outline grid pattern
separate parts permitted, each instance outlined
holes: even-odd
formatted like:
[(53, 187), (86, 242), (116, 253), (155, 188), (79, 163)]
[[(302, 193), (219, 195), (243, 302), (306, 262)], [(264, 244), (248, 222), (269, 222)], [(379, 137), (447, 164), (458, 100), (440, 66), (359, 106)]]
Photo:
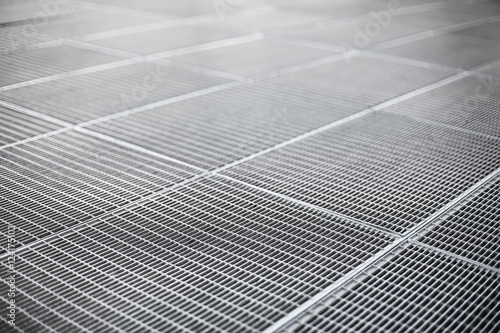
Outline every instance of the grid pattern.
[[(92, 330), (121, 329), (131, 332), (158, 329), (170, 332), (185, 330), (199, 331), (258, 332), (279, 318), (388, 244), (391, 237), (285, 201), (224, 180), (203, 179), (161, 195), (120, 213), (102, 217), (94, 223), (66, 236), (60, 236), (50, 242), (19, 256), (18, 271), (21, 276), (19, 287), (23, 295), (18, 304), (27, 314), (52, 308), (52, 302), (64, 303), (42, 319), (40, 332), (44, 331), (42, 324), (49, 325), (53, 320), (63, 327), (76, 329), (92, 318), (102, 318), (94, 323)], [(32, 304), (29, 296), (40, 300), (41, 304)], [(134, 318), (138, 311), (142, 313), (140, 322)], [(71, 313), (81, 312), (81, 316), (73, 318)], [(22, 329), (34, 324), (27, 320)]]
[(498, 290), (499, 279), (498, 275), (431, 251), (411, 245), (353, 287), (348, 289), (340, 296), (335, 297), (332, 301), (311, 311), (312, 315), (289, 330), (291, 332), (380, 332), (384, 331), (397, 332), (417, 331), (422, 332), (452, 331), (463, 332), (496, 332), (500, 327), (500, 294)]
[[(497, 35), (500, 7), (498, 0), (403, 0), (398, 3), (381, 0), (141, 0), (0, 0), (0, 332), (276, 332), (498, 331), (500, 307), (498, 290), (500, 138), (498, 118), (500, 43)], [(15, 327), (7, 317), (15, 283)]]
[(264, 83), (256, 83), (249, 86), (242, 86), (187, 100), (162, 107), (94, 125), (89, 128), (98, 132), (122, 139), (153, 151), (173, 157), (201, 168), (210, 169), (222, 166), (292, 138), (298, 135), (357, 112), (342, 105), (336, 105), (334, 100), (320, 94), (308, 94), (298, 89), (286, 88)]
[(109, 143), (75, 132), (69, 132), (62, 134), (1, 150), (0, 173), (2, 193), (0, 213), (1, 226), (6, 230), (8, 223), (13, 223), (17, 228), (16, 241), (24, 245), (41, 238), (92, 218), (118, 207), (125, 205), (193, 176), (195, 169), (167, 161), (157, 160)]
[(420, 242), (442, 249), (493, 267), (500, 270), (500, 238), (497, 231), (500, 229), (500, 203), (498, 199), (500, 192), (500, 181), (497, 180), (483, 192), (452, 214), (425, 233), (419, 239)]
[(377, 225), (401, 233), (417, 225), (460, 193), (500, 166), (500, 154), (497, 140), (426, 124), (400, 116), (382, 113), (377, 113), (358, 119), (290, 145), (226, 170), (224, 174), (260, 187)]

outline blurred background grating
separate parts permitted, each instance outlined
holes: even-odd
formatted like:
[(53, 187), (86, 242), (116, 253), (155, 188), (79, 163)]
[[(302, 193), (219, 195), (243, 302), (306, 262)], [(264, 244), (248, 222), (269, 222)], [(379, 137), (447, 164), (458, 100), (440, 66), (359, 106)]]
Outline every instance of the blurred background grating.
[(77, 123), (111, 115), (123, 111), (142, 106), (224, 83), (229, 80), (220, 78), (168, 67), (154, 63), (132, 63), (134, 64), (108, 69), (104, 68), (97, 72), (74, 76), (0, 92), (0, 99), (4, 100), (71, 123)]
[(1, 187), (3, 192), (0, 217), (2, 227), (6, 229), (6, 223), (15, 220), (18, 232), (15, 239), (23, 245), (97, 216), (105, 212), (132, 202), (142, 197), (159, 191), (194, 175), (195, 170), (169, 161), (155, 159), (128, 149), (75, 132), (64, 133), (2, 150), (0, 166)]
[(54, 131), (60, 128), (60, 126), (47, 120), (34, 118), (33, 116), (7, 108), (0, 106), (0, 126), (3, 130), (0, 134), (0, 147), (25, 139)]
[[(0, 332), (224, 332), (499, 332), (500, 184), (500, 1), (489, 0), (0, 0), (0, 309)], [(6, 307), (15, 299), (15, 311)]]

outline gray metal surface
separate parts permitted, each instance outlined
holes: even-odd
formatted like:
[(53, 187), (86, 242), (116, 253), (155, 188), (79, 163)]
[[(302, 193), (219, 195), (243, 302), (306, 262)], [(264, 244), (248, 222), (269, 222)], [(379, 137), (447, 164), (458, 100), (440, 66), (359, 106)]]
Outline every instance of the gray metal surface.
[(500, 328), (500, 263), (500, 41), (496, 33), (500, 19), (499, 0), (168, 0), (0, 0), (0, 332), (268, 332), (497, 332)]

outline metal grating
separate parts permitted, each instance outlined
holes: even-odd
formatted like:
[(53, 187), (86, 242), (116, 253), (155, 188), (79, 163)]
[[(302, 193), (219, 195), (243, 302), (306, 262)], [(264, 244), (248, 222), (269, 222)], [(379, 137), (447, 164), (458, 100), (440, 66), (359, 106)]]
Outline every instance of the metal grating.
[(63, 45), (58, 46), (43, 48), (14, 53), (4, 54), (0, 60), (0, 65), (2, 68), (2, 75), (0, 79), (0, 87), (11, 85), (25, 81), (31, 80), (71, 71), (104, 64), (115, 61), (120, 60), (120, 58), (91, 51), (83, 50)]
[(495, 22), (487, 24), (476, 27), (460, 30), (454, 33), (473, 37), (491, 40), (495, 41), (500, 42), (500, 37), (497, 32), (500, 31), (500, 22)]
[(96, 72), (18, 88), (0, 93), (0, 98), (13, 103), (62, 120), (76, 123), (110, 115), (123, 111), (214, 86), (228, 81), (229, 80), (159, 65), (155, 63), (146, 62), (122, 66)]
[(357, 111), (336, 104), (329, 96), (317, 94), (305, 94), (299, 90), (260, 83), (242, 86), (175, 103), (169, 105), (97, 124), (88, 128), (109, 135), (202, 168), (209, 169), (221, 166), (280, 143), (286, 140), (355, 113)]
[(258, 41), (208, 50), (170, 58), (172, 61), (241, 75), (248, 76), (260, 74), (327, 57), (337, 52), (315, 49), (281, 42), (274, 40), (260, 40)]
[[(500, 182), (499, 85), (500, 41), (495, 34), (500, 12), (499, 0), (14, 0), (0, 1), (0, 332), (193, 332), (218, 333), (249, 332), (496, 332), (500, 330), (498, 219)], [(370, 29), (368, 45), (355, 44), (360, 29)], [(379, 19), (398, 6), (387, 25)], [(15, 299), (16, 326), (8, 319)]]
[(327, 95), (343, 104), (360, 110), (383, 102), (437, 81), (451, 75), (445, 72), (377, 59), (360, 56), (348, 60), (342, 59), (338, 61), (304, 70), (285, 74), (268, 80), (270, 82), (288, 87), (300, 88), (309, 92), (317, 92)]
[(86, 327), (91, 330), (125, 330), (129, 332), (159, 330), (171, 332), (194, 331), (258, 332), (272, 323), (387, 245), (392, 237), (328, 215), (222, 179), (201, 179), (111, 215), (104, 216), (90, 225), (85, 225), (71, 233), (57, 236), (39, 246), (19, 254), (17, 261), (20, 295), (16, 301), (24, 320), (18, 325), (22, 329), (35, 326), (41, 333), (51, 328), (77, 330)]
[(360, 118), (256, 158), (226, 170), (224, 174), (266, 189), (401, 233), (420, 223), (459, 194), (500, 166), (500, 153), (497, 140), (426, 124), (400, 116), (386, 113), (377, 113)]
[(494, 273), (414, 245), (411, 245), (378, 268), (353, 286), (347, 288), (337, 296), (333, 296), (330, 302), (312, 309), (309, 317), (298, 322), (286, 331), (295, 333), (304, 332), (406, 332), (495, 332), (500, 329), (500, 310), (499, 275)]
[(441, 220), (436, 222), (436, 225), (422, 235), (418, 240), (424, 243), (490, 266), (500, 270), (500, 237), (498, 233), (500, 229), (500, 180), (497, 180), (480, 194), (471, 200), (465, 205), (452, 214)]
[(166, 51), (184, 47), (188, 47), (211, 42), (215, 42), (226, 39), (246, 35), (245, 31), (237, 27), (221, 27), (213, 26), (207, 23), (196, 23), (191, 25), (179, 26), (158, 30), (141, 32), (120, 36), (105, 38), (90, 42), (94, 44), (140, 54), (148, 54)]
[(149, 18), (113, 13), (100, 13), (98, 12), (93, 15), (84, 16), (69, 20), (62, 20), (51, 22), (45, 26), (42, 27), (38, 30), (43, 34), (55, 36), (62, 38), (78, 38), (90, 34), (123, 28), (139, 26), (153, 23), (160, 21)]
[(418, 117), (429, 120), (497, 137), (500, 141), (500, 118), (497, 113), (500, 108), (500, 81), (492, 75), (472, 75), (464, 78), (388, 107), (383, 110), (404, 115)]
[(0, 147), (25, 139), (56, 130), (61, 127), (60, 126), (49, 121), (35, 118), (30, 115), (19, 112), (0, 106), (0, 127), (2, 130), (0, 134)]
[(12, 52), (21, 51), (31, 48), (36, 48), (37, 44), (53, 42), (57, 40), (57, 38), (40, 34), (35, 32), (29, 33), (26, 32), (27, 30), (25, 26), (21, 27), (15, 26), (10, 27), (4, 27), (0, 29), (0, 55), (8, 52)]
[(170, 161), (153, 159), (140, 153), (75, 132), (69, 132), (62, 134), (0, 150), (0, 174), (1, 184), (0, 223), (2, 230), (7, 230), (7, 223), (13, 223), (17, 228), (16, 241), (24, 245), (127, 204), (189, 178), (195, 174), (196, 170)]
[(321, 29), (308, 31), (294, 35), (292, 36), (296, 37), (323, 43), (338, 45), (349, 45), (345, 47), (360, 48), (366, 48), (373, 44), (398, 38), (409, 36), (421, 32), (426, 31), (429, 27), (423, 27), (393, 23), (384, 28), (380, 28), (380, 32), (371, 37), (361, 37), (365, 30), (370, 29), (371, 25), (367, 22), (371, 21), (365, 21), (345, 25), (328, 27)]
[(403, 57), (415, 60), (461, 69), (471, 69), (489, 62), (500, 59), (500, 42), (471, 37), (455, 34), (444, 34), (421, 40), (415, 41), (410, 43), (389, 48), (379, 51), (385, 54)]

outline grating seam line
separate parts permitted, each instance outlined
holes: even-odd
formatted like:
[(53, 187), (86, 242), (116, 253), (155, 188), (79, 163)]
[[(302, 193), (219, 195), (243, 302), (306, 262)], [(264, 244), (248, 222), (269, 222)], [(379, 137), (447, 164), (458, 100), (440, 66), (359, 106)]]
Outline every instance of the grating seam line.
[(402, 244), (407, 243), (410, 239), (432, 223), (441, 216), (468, 199), (471, 194), (479, 190), (492, 179), (500, 175), (500, 167), (465, 191), (460, 195), (446, 205), (430, 216), (420, 224), (408, 230), (402, 238), (396, 240), (360, 265), (345, 275), (333, 284), (327, 287), (308, 301), (304, 303), (286, 316), (269, 327), (262, 333), (277, 333), (292, 323), (299, 318), (310, 309), (341, 288), (348, 283), (352, 281), (379, 262)]
[[(22, 87), (24, 87), (57, 80), (72, 77), (88, 74), (131, 65), (164, 58), (171, 56), (185, 54), (213, 48), (216, 47), (239, 44), (257, 40), (262, 38), (262, 34), (258, 33), (253, 33), (236, 37), (220, 40), (213, 42), (205, 43), (152, 54), (125, 59), (94, 66), (53, 75), (0, 87), (0, 92), (11, 90)], [(80, 43), (72, 43), (77, 46), (82, 44)]]
[[(383, 274), (379, 271), (377, 276), (371, 275), (371, 279), (367, 282), (363, 281), (368, 275), (360, 277), (356, 283), (346, 287), (345, 291), (354, 292), (359, 296), (368, 298), (370, 301), (369, 309), (373, 312), (375, 304), (382, 306), (389, 305), (390, 311), (380, 311), (376, 314), (378, 318), (389, 319), (386, 321), (382, 320), (380, 324), (382, 329), (389, 330), (392, 323), (392, 330), (395, 330), (394, 323), (391, 319), (402, 320), (397, 314), (405, 313), (406, 308), (402, 307), (396, 308), (390, 305), (391, 301), (396, 300), (403, 304), (416, 306), (419, 309), (415, 312), (415, 306), (410, 311), (414, 316), (418, 316), (419, 311), (423, 316), (413, 323), (398, 323), (402, 326), (396, 327), (398, 332), (403, 330), (408, 331), (414, 331), (418, 322), (424, 322), (430, 324), (438, 322), (447, 318), (452, 318), (456, 315), (455, 308), (461, 308), (462, 312), (468, 312), (467, 310), (476, 304), (470, 299), (474, 296), (471, 294), (458, 305), (458, 299), (451, 303), (434, 298), (430, 308), (423, 305), (419, 305), (408, 301), (407, 293), (391, 293), (387, 285), (397, 288), (402, 286), (402, 281), (389, 281), (391, 277), (399, 273), (405, 273), (403, 281), (415, 283), (416, 288), (412, 285), (410, 295), (426, 288), (445, 295), (451, 293), (449, 291), (441, 291), (443, 282), (449, 286), (454, 285), (454, 292), (467, 291), (464, 287), (460, 286), (461, 282), (471, 278), (474, 273), (464, 267), (469, 265), (460, 262), (436, 252), (422, 248), (423, 252), (431, 252), (430, 261), (443, 258), (447, 259), (449, 262), (444, 261), (439, 268), (427, 266), (426, 271), (421, 271), (407, 265), (410, 258), (400, 257), (398, 261), (389, 261), (399, 254), (395, 254), (390, 258), (384, 260), (374, 268), (383, 269)], [(350, 325), (347, 331), (359, 330), (364, 327), (373, 325), (373, 317), (366, 317), (360, 318), (358, 314), (352, 315), (345, 311), (344, 307), (359, 306), (359, 300), (355, 298), (341, 298), (344, 305), (335, 310), (342, 312), (342, 316), (346, 316), (357, 321), (356, 326)], [(446, 280), (434, 277), (433, 281), (429, 284), (425, 282), (416, 281), (417, 276), (421, 276), (434, 269), (447, 269), (448, 276)], [(376, 299), (378, 288), (369, 284), (374, 282), (379, 284), (383, 283), (386, 295), (392, 299)], [(441, 308), (445, 308), (449, 309), (436, 318), (432, 318), (423, 314), (422, 310), (429, 314)], [(410, 248), (411, 244), (401, 245), (400, 253), (403, 250), (412, 252), (416, 255), (420, 253)], [(449, 274), (454, 268), (459, 268), (463, 270), (464, 275), (459, 275)], [(301, 321), (302, 324), (312, 316), (318, 315), (323, 316), (317, 311), (311, 311), (311, 314)], [(354, 289), (358, 286), (365, 287), (365, 293), (356, 293)], [(349, 321), (344, 318), (337, 323), (340, 325), (349, 325)], [(335, 295), (325, 303), (340, 299), (341, 295)], [(427, 332), (431, 329), (419, 326), (419, 329)], [(410, 259), (417, 259), (419, 264), (426, 264), (414, 256)], [(480, 268), (476, 268), (475, 272), (483, 272), (484, 270)], [(390, 262), (391, 267), (382, 268)], [(465, 324), (472, 329), (472, 324)], [(408, 270), (413, 273), (409, 275)], [(483, 304), (482, 309), (486, 309)], [(473, 316), (471, 313), (467, 316)]]
[[(153, 198), (173, 190), (186, 184), (196, 180), (209, 173), (202, 173), (204, 174), (199, 174), (180, 182), (173, 185), (160, 191), (149, 194), (136, 201), (128, 203), (113, 210), (107, 213), (109, 214), (113, 214), (125, 211), (130, 207), (132, 207), (148, 201)], [(100, 221), (99, 217), (95, 217), (87, 221), (78, 223), (70, 227), (37, 240), (16, 249), (16, 252), (19, 252), (30, 249), (43, 243), (56, 236), (72, 232), (77, 230), (83, 227), (89, 226)], [(0, 259), (7, 257), (9, 253), (0, 253)]]
[[(54, 329), (46, 325), (40, 321), (35, 317), (28, 315), (28, 311), (24, 310), (24, 307), (19, 307), (19, 305), (16, 305), (16, 310), (17, 310), (24, 315), (28, 316), (30, 319), (35, 321), (46, 329), (50, 332), (56, 332)], [(26, 331), (22, 331), (20, 327), (13, 325), (15, 326), (11, 326), (13, 329), (22, 333)], [(38, 300), (28, 295), (26, 295), (26, 296), (37, 304), (39, 304)], [(4, 319), (4, 316), (1, 316), (0, 319), (6, 323), (7, 325), (8, 323), (7, 319)], [(7, 299), (2, 296), (0, 300), (5, 302), (6, 303), (7, 303)], [(21, 292), (23, 292), (23, 288), (15, 288)], [(82, 331), (85, 332), (89, 332), (89, 331), (82, 327)], [(6, 284), (6, 283), (4, 279), (0, 281)], [(52, 308), (47, 310), (53, 312)]]
[[(208, 173), (209, 175), (213, 175), (239, 164), (247, 161), (271, 151), (275, 150), (289, 144), (318, 133), (339, 125), (367, 114), (380, 109), (388, 104), (392, 104), (430, 90), (461, 78), (465, 74), (461, 73), (403, 95), (374, 107), (362, 111), (355, 114), (331, 123), (296, 137), (277, 145), (252, 155), (250, 155), (234, 162), (227, 164)], [(115, 118), (149, 109), (149, 105), (121, 112), (117, 114), (95, 119), (78, 125), (73, 125), (57, 131), (47, 133), (39, 137), (48, 137), (52, 133), (58, 134), (73, 129), (77, 130), (89, 124), (93, 124)], [(200, 91), (172, 98), (175, 99), (186, 99), (182, 96), (190, 95), (186, 98), (190, 98), (193, 93), (199, 95)], [(128, 148), (133, 148), (136, 146), (127, 143)], [(229, 86), (240, 85), (237, 83), (230, 83)], [(214, 87), (205, 89), (210, 92), (215, 88)], [(17, 145), (16, 143), (7, 145), (10, 147)], [(22, 140), (17, 143), (23, 143), (27, 140)], [(226, 86), (229, 84), (223, 84), (221, 88)], [(160, 103), (171, 100), (173, 99), (168, 99)], [(141, 149), (140, 152), (147, 152)], [(122, 141), (120, 139), (117, 143)], [(359, 223), (364, 224), (364, 222), (360, 222)], [(204, 173), (200, 175), (206, 175)], [(264, 191), (266, 190), (258, 188)]]
[[(402, 237), (402, 234), (367, 222), (353, 218), (331, 210), (325, 209), (316, 205), (312, 204), (296, 199), (290, 197), (267, 189), (262, 188), (238, 179), (233, 178), (227, 175), (221, 174), (217, 174), (217, 176), (255, 189), (298, 204), (302, 206), (305, 206), (325, 213), (361, 226), (369, 228), (386, 235), (397, 239)], [(216, 175), (213, 172), (212, 175)]]
[[(237, 82), (230, 82), (203, 89), (166, 99), (143, 106), (123, 111), (110, 115), (98, 118), (81, 123), (68, 126), (54, 131), (45, 133), (37, 136), (14, 142), (1, 146), (0, 145), (0, 150), (12, 147), (29, 142), (56, 135), (71, 130), (75, 130), (109, 120), (140, 112), (154, 108), (174, 103), (180, 101), (203, 95), (240, 85), (243, 83)], [(16, 110), (24, 109), (33, 115), (38, 115), (38, 112), (23, 108), (23, 107), (15, 105)], [(13, 108), (15, 104), (8, 103)]]
[(447, 251), (425, 243), (423, 243), (415, 239), (410, 239), (407, 241), (411, 244), (415, 244), (421, 247), (427, 248), (433, 251), (441, 253), (449, 257), (452, 257), (463, 262), (465, 262), (481, 268), (487, 270), (500, 274), (500, 269), (498, 269), (492, 266), (485, 264), (482, 263), (472, 259), (469, 259), (460, 255)]
[[(483, 133), (457, 126), (446, 124), (442, 122), (426, 119), (422, 117), (412, 115), (405, 113), (401, 113), (400, 115), (417, 121), (423, 123), (441, 127), (469, 134), (480, 136), (488, 139), (495, 140), (500, 140), (500, 137)], [(390, 111), (385, 111), (387, 110), (383, 109), (379, 111), (386, 113), (390, 113)]]

